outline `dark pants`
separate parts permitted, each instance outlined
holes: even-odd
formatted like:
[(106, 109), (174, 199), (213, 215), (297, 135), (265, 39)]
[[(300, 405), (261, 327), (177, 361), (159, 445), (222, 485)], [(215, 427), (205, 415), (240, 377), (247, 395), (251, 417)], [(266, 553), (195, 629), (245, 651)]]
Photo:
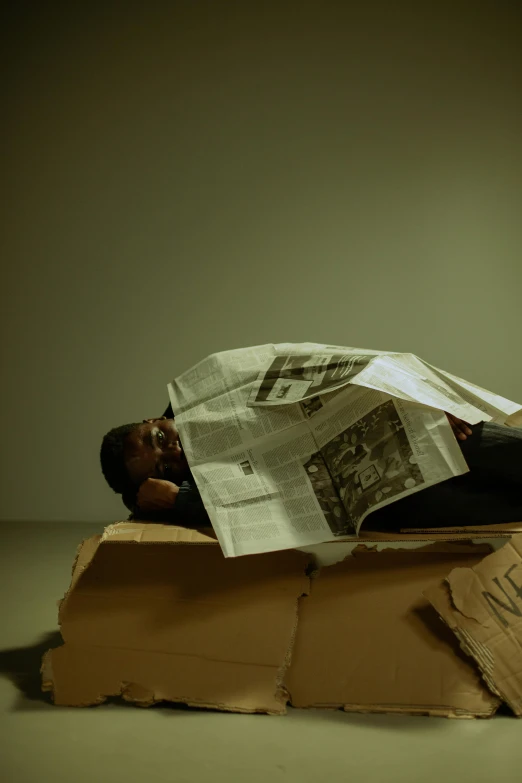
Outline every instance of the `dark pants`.
[(370, 514), (363, 524), (363, 528), (381, 530), (414, 527), (422, 528), (436, 527), (481, 525), (510, 522), (522, 522), (522, 429), (508, 427), (492, 423), (483, 423), (472, 426), (473, 434), (459, 444), (470, 470), (466, 475), (452, 478), (402, 499)]

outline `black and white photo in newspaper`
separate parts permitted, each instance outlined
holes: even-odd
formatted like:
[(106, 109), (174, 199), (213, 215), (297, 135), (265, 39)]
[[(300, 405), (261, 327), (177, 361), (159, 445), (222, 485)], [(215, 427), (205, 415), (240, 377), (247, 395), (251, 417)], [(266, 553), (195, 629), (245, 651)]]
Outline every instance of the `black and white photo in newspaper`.
[(281, 354), (275, 356), (269, 368), (263, 373), (254, 387), (250, 396), (249, 405), (292, 404), (340, 387), (350, 382), (368, 363), (374, 357), (364, 354), (344, 353), (344, 354), (325, 351), (321, 353), (297, 354)]
[(466, 472), (468, 468), (443, 413), (425, 406), (390, 397), (381, 392), (354, 387), (339, 394), (336, 399), (313, 417), (311, 423), (328, 471), (345, 508), (357, 531), (368, 514), (373, 510), (440, 481)]

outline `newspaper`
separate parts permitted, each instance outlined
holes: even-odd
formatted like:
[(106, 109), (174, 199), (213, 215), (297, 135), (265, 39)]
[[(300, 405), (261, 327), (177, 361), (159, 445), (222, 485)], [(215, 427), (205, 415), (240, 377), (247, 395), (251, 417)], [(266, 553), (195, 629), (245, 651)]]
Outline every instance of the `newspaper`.
[(170, 383), (168, 389), (185, 454), (225, 556), (230, 557), (303, 546), (356, 535), (370, 512), (469, 470), (447, 418), (445, 411), (471, 424), (491, 420), (502, 423), (520, 414), (522, 406), (426, 363), (415, 355), (309, 343), (264, 345), (212, 354)]

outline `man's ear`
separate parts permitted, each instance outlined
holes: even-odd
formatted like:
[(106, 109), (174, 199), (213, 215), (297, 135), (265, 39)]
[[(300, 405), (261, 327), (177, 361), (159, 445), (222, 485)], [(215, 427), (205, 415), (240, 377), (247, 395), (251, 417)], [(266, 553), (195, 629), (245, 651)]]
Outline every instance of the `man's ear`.
[(166, 420), (166, 418), (165, 416), (161, 416), (163, 417), (159, 417), (146, 419), (143, 420), (143, 423), (148, 423), (152, 424), (158, 421)]

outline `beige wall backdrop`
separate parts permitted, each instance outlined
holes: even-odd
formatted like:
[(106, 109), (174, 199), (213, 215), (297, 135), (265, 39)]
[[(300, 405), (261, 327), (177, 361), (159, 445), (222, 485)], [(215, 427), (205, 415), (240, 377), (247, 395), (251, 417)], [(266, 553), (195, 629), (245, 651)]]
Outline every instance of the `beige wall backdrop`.
[(109, 427), (164, 411), (167, 381), (210, 352), (272, 341), (313, 341), (407, 351), (522, 402), (521, 336), (522, 332), (522, 88), (520, 3), (503, 0), (492, 2), (284, 2), (195, 2), (15, 3), (4, 23), (4, 183), (2, 282), (1, 518), (109, 521), (122, 516), (123, 506), (103, 482), (98, 464), (99, 442)]

